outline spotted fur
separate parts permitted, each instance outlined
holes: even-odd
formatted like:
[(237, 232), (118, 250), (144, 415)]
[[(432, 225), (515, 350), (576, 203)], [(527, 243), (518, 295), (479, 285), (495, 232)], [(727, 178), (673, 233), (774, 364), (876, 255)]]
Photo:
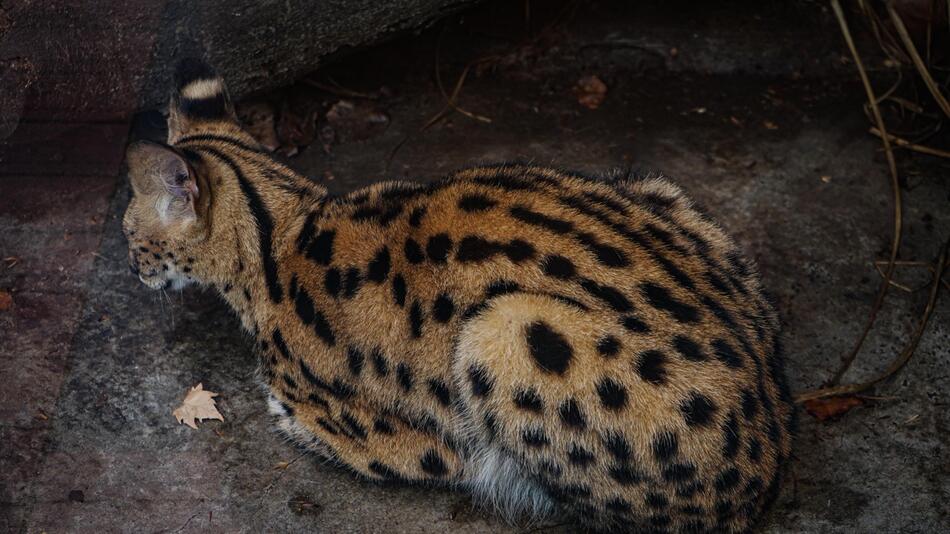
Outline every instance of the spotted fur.
[(236, 122), (222, 82), (205, 67), (190, 65), (181, 75), (171, 111), (168, 145), (140, 144), (130, 147), (128, 158), (134, 195), (124, 220), (132, 268), (150, 288), (197, 283), (216, 288), (258, 342), (261, 369), (280, 428), (293, 439), (371, 479), (444, 484), (464, 489), (511, 520), (558, 510), (596, 528), (637, 531), (740, 532), (749, 529), (778, 487), (780, 469), (789, 456), (794, 417), (778, 351), (778, 321), (753, 268), (719, 227), (699, 211), (678, 187), (661, 177), (597, 179), (532, 165), (481, 166), (458, 171), (430, 185), (388, 181), (338, 198), (270, 158)]

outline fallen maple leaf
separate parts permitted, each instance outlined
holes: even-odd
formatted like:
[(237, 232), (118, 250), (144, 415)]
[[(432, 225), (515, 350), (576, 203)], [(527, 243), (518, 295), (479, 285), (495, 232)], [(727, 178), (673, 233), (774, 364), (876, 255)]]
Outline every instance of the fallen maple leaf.
[(864, 401), (858, 397), (848, 396), (834, 397), (808, 400), (803, 403), (805, 410), (811, 415), (820, 421), (826, 421), (843, 415), (853, 408), (864, 405)]
[(179, 424), (183, 423), (194, 429), (197, 429), (196, 420), (209, 419), (215, 419), (223, 421), (223, 417), (217, 410), (213, 398), (219, 394), (212, 392), (203, 390), (203, 385), (200, 383), (189, 390), (182, 404), (172, 412)]
[(579, 104), (592, 110), (596, 109), (602, 104), (606, 97), (607, 87), (605, 83), (595, 75), (592, 75), (581, 78), (574, 87), (574, 93), (577, 98)]
[(13, 297), (8, 291), (4, 290), (0, 290), (0, 311), (6, 311), (12, 306), (13, 302)]

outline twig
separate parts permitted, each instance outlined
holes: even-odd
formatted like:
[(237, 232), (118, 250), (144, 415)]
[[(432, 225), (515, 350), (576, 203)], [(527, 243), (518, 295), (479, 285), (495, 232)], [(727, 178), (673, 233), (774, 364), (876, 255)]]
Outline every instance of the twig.
[[(933, 264), (929, 262), (917, 261), (895, 261), (895, 266), (927, 267), (930, 272), (933, 273), (935, 269)], [(885, 260), (876, 260), (874, 263), (876, 269), (883, 275), (883, 274), (878, 267), (881, 265), (885, 265), (889, 262)], [(950, 282), (943, 278), (939, 281), (950, 291)]]
[(918, 53), (914, 44), (902, 20), (893, 7), (892, 3), (888, 2), (885, 5), (896, 30), (923, 81), (939, 106), (944, 113), (950, 118), (950, 104), (940, 91), (932, 77), (924, 62)]
[[(894, 287), (900, 289), (906, 292), (912, 293), (916, 291), (907, 286), (899, 283), (891, 279), (890, 284)], [(875, 269), (881, 277), (884, 277), (885, 275), (884, 271), (880, 268), (882, 267), (875, 262)]]
[(498, 59), (494, 56), (488, 56), (477, 59), (466, 65), (456, 82), (451, 95), (447, 94), (442, 83), (439, 65), (440, 59), (442, 37), (444, 33), (444, 28), (436, 44), (435, 57), (435, 75), (438, 88), (446, 102), (442, 109), (433, 116), (415, 133), (406, 135), (390, 152), (387, 158), (385, 168), (388, 171), (397, 152), (415, 135), (420, 134), (446, 117), (450, 111), (454, 110), (472, 119), (487, 123), (493, 122), (490, 118), (467, 111), (456, 104), (457, 98), (463, 86), (471, 67), (487, 61), (493, 61)]
[(369, 93), (365, 93), (347, 89), (331, 79), (328, 79), (332, 85), (325, 84), (316, 80), (304, 79), (304, 83), (313, 87), (337, 96), (353, 98), (358, 98), (372, 100), (378, 100), (380, 96)]
[[(905, 139), (896, 136), (892, 134), (887, 134), (889, 141), (893, 142), (896, 146), (917, 152), (938, 157), (950, 159), (950, 152), (917, 144), (911, 142)], [(882, 139), (882, 133), (877, 128), (873, 127), (868, 131), (872, 134)]]
[(870, 380), (862, 383), (850, 384), (823, 388), (798, 395), (795, 400), (799, 403), (811, 400), (846, 395), (851, 395), (862, 392), (891, 377), (901, 370), (914, 354), (934, 308), (941, 285), (940, 281), (946, 266), (947, 253), (950, 246), (950, 238), (942, 246), (937, 262), (928, 300), (911, 340), (898, 357), (889, 366), (886, 370)]
[[(829, 386), (837, 384), (853, 363), (875, 321), (890, 286), (890, 282), (894, 270), (894, 266), (900, 246), (902, 222), (901, 201), (901, 195), (896, 164), (888, 137), (885, 135), (881, 137), (883, 143), (890, 173), (892, 194), (894, 203), (893, 230), (889, 261), (884, 281), (881, 285), (868, 319), (862, 332), (850, 353), (843, 359), (841, 364), (830, 380), (825, 384)], [(879, 131), (887, 133), (874, 92), (866, 73), (863, 63), (854, 43), (842, 9), (839, 0), (831, 0), (831, 4), (839, 23), (842, 33), (854, 60), (876, 123)]]

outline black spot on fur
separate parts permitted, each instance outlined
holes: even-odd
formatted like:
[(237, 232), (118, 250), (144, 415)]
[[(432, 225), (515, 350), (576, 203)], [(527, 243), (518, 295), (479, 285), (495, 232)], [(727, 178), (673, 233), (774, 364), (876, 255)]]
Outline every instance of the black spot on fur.
[(535, 256), (536, 252), (533, 246), (527, 242), (519, 239), (515, 239), (503, 246), (503, 251), (510, 261), (514, 263), (519, 263), (531, 259)]
[(579, 242), (587, 248), (596, 258), (600, 263), (606, 266), (616, 268), (625, 267), (629, 265), (629, 259), (624, 252), (614, 247), (599, 242), (594, 235), (586, 232), (577, 232), (575, 235)]
[(623, 499), (619, 497), (615, 497), (610, 499), (605, 502), (605, 509), (609, 512), (620, 514), (626, 514), (630, 513), (631, 509), (630, 503)]
[(722, 339), (716, 339), (711, 343), (715, 356), (721, 361), (729, 367), (734, 368), (742, 368), (744, 363), (742, 358), (729, 343)]
[(339, 433), (338, 429), (329, 421), (322, 417), (318, 417), (315, 422), (331, 435), (338, 435)]
[(396, 374), (398, 382), (405, 392), (410, 392), (414, 384), (411, 368), (406, 363), (399, 363), (396, 368)]
[(429, 379), (428, 382), (429, 391), (439, 402), (442, 406), (449, 406), (451, 403), (450, 391), (445, 383), (437, 379)]
[(636, 366), (636, 370), (641, 379), (655, 385), (661, 385), (665, 383), (667, 375), (666, 368), (666, 356), (661, 352), (657, 350), (651, 350), (640, 353)]
[[(681, 512), (686, 515), (701, 516), (707, 513), (705, 509), (699, 506), (693, 505), (687, 505), (680, 508)], [(701, 531), (705, 533), (705, 530)]]
[(451, 318), (454, 312), (455, 308), (454, 302), (448, 294), (442, 293), (434, 301), (432, 310), (433, 318), (440, 323), (447, 323)]
[(286, 385), (291, 389), (297, 389), (297, 381), (292, 378), (291, 376), (286, 373), (285, 373), (280, 377), (284, 379), (284, 384), (288, 384)]
[(446, 233), (440, 233), (429, 238), (426, 247), (426, 252), (430, 260), (435, 263), (440, 264), (445, 263), (452, 246), (452, 240)]
[(404, 307), (407, 293), (407, 288), (405, 279), (401, 274), (397, 274), (393, 277), (392, 286), (392, 292), (394, 301), (398, 307)]
[(513, 401), (518, 408), (542, 414), (544, 407), (543, 401), (536, 390), (528, 388), (517, 391), (514, 396)]
[(425, 259), (421, 246), (412, 238), (407, 238), (404, 245), (404, 254), (407, 260), (411, 264), (417, 264), (422, 263)]
[(652, 440), (651, 447), (656, 460), (662, 463), (672, 460), (677, 453), (678, 449), (678, 439), (675, 433), (668, 431), (663, 431), (655, 434)]
[(617, 289), (609, 286), (600, 284), (590, 279), (584, 279), (580, 282), (583, 289), (596, 298), (600, 299), (616, 312), (623, 313), (631, 311), (633, 307), (629, 300)]
[(369, 205), (360, 207), (353, 212), (351, 219), (355, 221), (360, 222), (372, 219), (377, 218), (382, 214), (382, 207), (377, 205)]
[(563, 402), (559, 407), (558, 411), (561, 421), (567, 426), (574, 429), (581, 430), (586, 429), (586, 420), (575, 399), (571, 398)]
[(627, 212), (623, 203), (608, 196), (597, 192), (590, 191), (583, 194), (587, 199), (612, 211), (621, 216), (628, 216)]
[(520, 290), (520, 286), (515, 282), (509, 280), (501, 279), (493, 282), (486, 288), (485, 295), (486, 300), (497, 296), (516, 292)]
[(597, 344), (597, 350), (599, 354), (607, 358), (611, 358), (617, 355), (621, 348), (621, 343), (619, 339), (611, 335), (607, 335), (599, 340)]
[(322, 265), (328, 265), (332, 262), (335, 234), (335, 230), (325, 230), (318, 233), (311, 242), (307, 250), (306, 257)]
[(539, 427), (532, 427), (530, 428), (526, 428), (522, 433), (522, 441), (527, 445), (531, 447), (542, 447), (548, 445), (550, 442), (543, 429)]
[(472, 394), (477, 397), (485, 397), (489, 395), (493, 388), (493, 380), (484, 368), (473, 364), (468, 371), (469, 377), (472, 387)]
[(365, 360), (365, 357), (362, 351), (355, 347), (348, 347), (347, 354), (348, 366), (351, 373), (355, 376), (359, 376), (363, 368)]
[(723, 427), (724, 442), (723, 447), (723, 456), (727, 459), (734, 459), (738, 453), (740, 446), (739, 425), (735, 413), (730, 413), (725, 425)]
[(335, 345), (335, 336), (328, 320), (318, 309), (314, 314), (314, 328), (315, 332), (327, 345), (331, 347)]
[(651, 492), (646, 494), (645, 498), (645, 502), (648, 507), (656, 509), (666, 509), (669, 505), (669, 500), (665, 495), (653, 492)]
[(476, 236), (466, 236), (460, 241), (456, 255), (456, 259), (461, 262), (478, 262), (486, 260), (499, 253), (499, 248), (496, 244)]
[(367, 270), (367, 279), (375, 283), (382, 283), (388, 276), (391, 266), (391, 262), (390, 253), (388, 247), (384, 246), (376, 253), (373, 259), (369, 264)]
[(414, 301), (410, 308), (409, 318), (410, 326), (410, 332), (413, 338), (420, 338), (422, 335), (422, 330), (424, 318), (421, 304), (417, 301)]
[(293, 357), (279, 329), (275, 329), (272, 333), (272, 340), (279, 353), (288, 361), (293, 361)]
[(422, 218), (423, 218), (426, 212), (426, 208), (424, 206), (420, 206), (415, 208), (410, 212), (409, 221), (410, 226), (417, 228), (420, 226)]
[(447, 468), (443, 460), (436, 450), (432, 449), (428, 449), (420, 460), (420, 464), (423, 471), (429, 475), (436, 477), (442, 477), (448, 472)]
[(468, 194), (461, 197), (458, 203), (458, 207), (462, 210), (469, 213), (488, 210), (497, 205), (497, 202), (482, 194), (476, 193)]
[(545, 274), (559, 279), (570, 279), (575, 275), (576, 269), (573, 263), (566, 257), (558, 255), (548, 255), (541, 262), (540, 267)]
[(674, 298), (667, 289), (651, 282), (644, 282), (640, 286), (644, 296), (650, 305), (659, 310), (665, 311), (669, 313), (678, 321), (684, 323), (695, 323), (699, 321), (699, 312), (697, 308), (686, 304)]
[(395, 481), (402, 480), (402, 477), (392, 468), (375, 460), (368, 463), (369, 470), (386, 480), (391, 480)]
[(623, 386), (611, 378), (605, 377), (597, 384), (597, 392), (604, 407), (613, 410), (618, 410), (622, 408), (626, 405), (627, 397), (627, 391)]
[(313, 301), (307, 292), (301, 289), (298, 293), (295, 299), (295, 309), (296, 313), (302, 322), (306, 325), (311, 325), (314, 321), (315, 310)]
[(709, 424), (717, 408), (711, 399), (697, 392), (692, 392), (689, 397), (680, 404), (680, 409), (683, 414), (685, 422), (690, 426), (703, 426)]
[(681, 335), (674, 336), (673, 345), (675, 350), (687, 360), (699, 362), (700, 361), (705, 361), (707, 358), (705, 354), (699, 345), (688, 337)]
[(337, 297), (341, 291), (342, 285), (342, 279), (340, 271), (335, 268), (331, 268), (326, 271), (324, 278), (324, 287), (326, 292), (333, 297)]
[(662, 529), (668, 526), (672, 521), (669, 515), (655, 515), (650, 517), (650, 524), (658, 529)]
[(568, 453), (568, 458), (571, 464), (580, 467), (585, 468), (594, 462), (595, 458), (593, 454), (585, 448), (573, 442)]
[(774, 418), (768, 422), (767, 429), (767, 433), (769, 438), (772, 442), (777, 444), (780, 442), (781, 432), (778, 424)]
[(296, 241), (297, 249), (298, 253), (303, 253), (304, 249), (312, 239), (315, 228), (314, 222), (317, 214), (316, 212), (310, 212), (306, 218)]
[(395, 434), (395, 430), (389, 422), (381, 418), (377, 418), (374, 422), (374, 431), (381, 434), (387, 435), (391, 435)]
[(629, 460), (631, 452), (631, 449), (629, 444), (622, 434), (611, 432), (604, 437), (604, 445), (608, 452), (619, 462), (625, 462)]
[(697, 492), (703, 491), (705, 487), (703, 483), (698, 481), (697, 481), (686, 484), (678, 486), (676, 490), (676, 495), (681, 498), (685, 499), (689, 499), (693, 497)]
[(633, 315), (626, 315), (621, 318), (621, 323), (625, 329), (633, 333), (648, 333), (650, 330), (649, 326), (639, 318)]
[(374, 368), (378, 376), (382, 377), (388, 375), (389, 371), (389, 362), (379, 348), (373, 350), (372, 357)]
[(343, 422), (351, 431), (357, 437), (363, 441), (367, 435), (367, 430), (354, 416), (344, 409), (341, 412), (340, 417)]
[(755, 496), (760, 494), (764, 486), (763, 480), (759, 476), (755, 476), (751, 478), (744, 488), (743, 493), (748, 496)]
[(685, 482), (690, 480), (696, 475), (696, 468), (693, 464), (687, 463), (675, 463), (665, 467), (662, 473), (664, 480), (668, 482), (679, 483)]
[(723, 471), (717, 476), (715, 483), (715, 487), (718, 492), (723, 492), (733, 489), (741, 480), (741, 473), (735, 468), (730, 468)]
[(345, 274), (344, 287), (344, 297), (351, 298), (357, 293), (362, 283), (362, 276), (358, 268), (353, 267), (348, 269)]
[(509, 211), (513, 218), (527, 224), (543, 228), (558, 234), (565, 234), (572, 231), (575, 226), (569, 221), (563, 220), (548, 216), (530, 209), (524, 206), (512, 206)]
[(530, 353), (539, 367), (545, 371), (563, 375), (570, 363), (573, 356), (573, 350), (564, 337), (544, 322), (538, 321), (526, 327), (526, 339)]
[(622, 464), (614, 465), (609, 468), (609, 475), (617, 482), (622, 485), (634, 485), (640, 483), (643, 479), (641, 473), (628, 463), (624, 463)]
[(757, 463), (761, 460), (762, 451), (762, 447), (761, 443), (758, 439), (753, 437), (749, 440), (747, 453), (750, 461)]

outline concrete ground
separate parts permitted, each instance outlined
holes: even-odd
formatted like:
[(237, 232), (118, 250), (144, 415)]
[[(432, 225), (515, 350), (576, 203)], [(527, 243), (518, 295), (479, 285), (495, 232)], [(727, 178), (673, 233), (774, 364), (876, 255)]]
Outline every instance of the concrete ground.
[[(458, 104), (492, 120), (486, 124), (455, 113), (422, 133), (418, 129), (445, 104), (430, 76), (439, 30), (354, 56), (319, 75), (361, 92), (389, 88), (375, 105), (390, 117), (387, 130), (361, 142), (339, 138), (324, 150), (319, 140), (286, 162), (338, 194), (394, 175), (424, 182), (470, 162), (527, 159), (592, 172), (621, 168), (655, 169), (675, 178), (725, 226), (756, 261), (783, 317), (790, 381), (797, 392), (816, 387), (828, 378), (861, 330), (880, 282), (871, 261), (885, 257), (889, 246), (891, 197), (877, 141), (869, 135), (851, 65), (841, 67), (838, 37), (803, 38), (829, 25), (828, 15), (797, 12), (757, 31), (771, 13), (746, 13), (740, 26), (718, 27), (716, 18), (672, 23), (661, 14), (646, 12), (636, 21), (667, 20), (644, 34), (629, 20), (596, 9), (560, 18), (546, 37), (522, 48), (524, 29), (479, 25), (497, 15), (489, 9), (445, 30), (440, 63), (449, 87), (468, 61), (491, 54), (506, 56), (491, 70), (468, 76)], [(118, 167), (126, 133), (120, 124), (64, 128), (53, 148), (26, 139), (21, 146), (35, 156), (35, 165), (7, 166), (0, 181), (0, 496), (0, 532), (572, 532), (571, 525), (503, 526), (460, 495), (441, 490), (375, 485), (303, 454), (274, 433), (255, 374), (255, 358), (234, 317), (214, 295), (191, 289), (165, 297), (145, 289), (128, 271), (120, 220), (130, 193)], [(792, 467), (780, 498), (761, 526), (764, 532), (939, 532), (950, 528), (950, 397), (950, 294), (944, 291), (914, 358), (897, 378), (874, 389), (875, 399), (834, 421), (820, 422), (803, 412)], [(903, 155), (904, 260), (933, 261), (950, 232), (950, 187), (947, 162)], [(867, 378), (884, 368), (908, 341), (927, 294), (893, 289), (847, 381)], [(187, 388), (199, 382), (216, 393), (225, 421), (204, 423), (197, 432), (177, 423), (171, 415)], [(579, 105), (571, 89), (580, 76), (597, 74), (609, 88), (603, 105), (593, 111)], [(826, 54), (808, 54), (797, 67), (756, 59), (803, 53), (793, 43), (817, 41)], [(927, 270), (907, 267), (895, 276), (913, 288), (927, 282)], [(154, 115), (140, 117), (133, 135), (160, 136)], [(730, 37), (758, 32), (761, 53)], [(390, 163), (390, 153), (409, 135)]]

